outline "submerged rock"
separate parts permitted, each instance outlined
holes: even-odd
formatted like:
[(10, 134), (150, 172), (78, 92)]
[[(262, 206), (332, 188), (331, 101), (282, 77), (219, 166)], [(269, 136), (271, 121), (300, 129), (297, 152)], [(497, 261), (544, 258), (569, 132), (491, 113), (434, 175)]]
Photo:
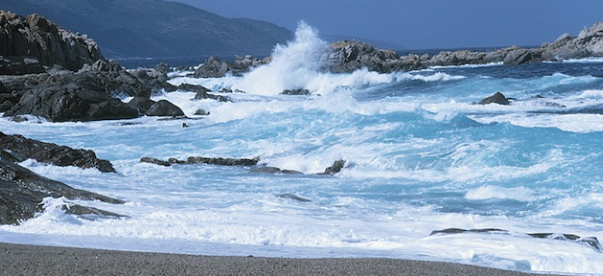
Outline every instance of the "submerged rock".
[[(571, 234), (545, 233), (529, 233), (525, 235), (533, 238), (546, 239), (562, 240), (573, 241), (586, 245), (592, 248), (598, 252), (603, 253), (603, 246), (601, 245), (596, 237), (585, 237), (583, 238), (577, 235)], [(494, 228), (476, 229), (469, 229), (469, 230), (457, 228), (447, 228), (449, 229), (437, 230), (431, 232), (430, 236), (437, 235), (463, 234), (468, 233), (476, 233), (499, 234), (510, 234), (510, 231), (501, 229)]]
[(248, 159), (244, 158), (239, 159), (229, 158), (220, 158), (198, 157), (190, 157), (185, 161), (174, 158), (170, 158), (166, 161), (154, 158), (148, 157), (144, 157), (139, 161), (143, 163), (148, 163), (160, 165), (165, 166), (170, 166), (173, 164), (205, 164), (225, 166), (255, 166), (259, 162), (259, 158)]
[(47, 163), (59, 166), (76, 166), (82, 168), (95, 168), (102, 172), (116, 172), (112, 164), (107, 160), (99, 159), (93, 151), (81, 149), (73, 149), (69, 147), (56, 145), (57, 144), (42, 142), (26, 138), (20, 135), (6, 135), (0, 131), (0, 149), (4, 150), (2, 156), (2, 160), (7, 160), (11, 162), (21, 162), (30, 158), (42, 163)]
[(293, 200), (301, 202), (311, 202), (311, 200), (304, 198), (298, 196), (293, 194), (287, 193), (282, 194), (278, 195), (279, 198), (281, 198)]
[(279, 94), (284, 95), (301, 95), (306, 96), (311, 94), (311, 92), (307, 89), (285, 89)]

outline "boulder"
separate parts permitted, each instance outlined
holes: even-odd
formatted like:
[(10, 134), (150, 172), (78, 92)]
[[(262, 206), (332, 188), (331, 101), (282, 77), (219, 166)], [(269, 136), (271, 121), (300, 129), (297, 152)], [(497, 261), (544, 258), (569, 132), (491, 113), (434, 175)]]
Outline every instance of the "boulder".
[(165, 116), (180, 117), (185, 115), (183, 111), (178, 107), (172, 103), (166, 100), (160, 100), (152, 105), (147, 111), (146, 114), (148, 116)]
[[(0, 224), (18, 224), (23, 221), (33, 217), (37, 213), (43, 211), (42, 201), (48, 197), (58, 198), (63, 197), (73, 200), (98, 200), (104, 202), (115, 204), (121, 204), (126, 203), (121, 200), (90, 192), (73, 188), (61, 182), (52, 180), (41, 176), (31, 171), (16, 164), (8, 162), (3, 159), (0, 162)], [(115, 217), (119, 217), (119, 215), (94, 208), (77, 205), (70, 213), (79, 215), (92, 214)], [(70, 208), (74, 206), (66, 206), (63, 208)]]
[(47, 143), (26, 138), (20, 135), (6, 135), (0, 131), (0, 149), (4, 151), (3, 160), (11, 160), (11, 162), (21, 162), (31, 158), (39, 162), (52, 164), (58, 166), (74, 166), (82, 168), (95, 168), (102, 172), (116, 172), (112, 164), (107, 160), (99, 159), (92, 150), (76, 149), (51, 143)]
[(142, 114), (147, 114), (147, 111), (151, 109), (151, 108), (156, 102), (150, 99), (151, 98), (141, 97), (134, 97), (127, 103), (131, 106), (135, 108)]
[(483, 105), (492, 104), (492, 103), (502, 105), (510, 105), (509, 99), (504, 96), (501, 92), (496, 92), (495, 94), (484, 99), (479, 102), (479, 104)]

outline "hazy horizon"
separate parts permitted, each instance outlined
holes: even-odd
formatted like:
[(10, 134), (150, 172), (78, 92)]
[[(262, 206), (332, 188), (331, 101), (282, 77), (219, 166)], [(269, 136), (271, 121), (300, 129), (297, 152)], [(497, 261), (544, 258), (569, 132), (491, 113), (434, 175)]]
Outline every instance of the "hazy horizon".
[(287, 28), (293, 31), (301, 20), (318, 29), (321, 34), (348, 37), (356, 37), (385, 42), (409, 49), (463, 48), (482, 47), (501, 47), (513, 45), (539, 45), (544, 42), (552, 42), (562, 34), (569, 33), (575, 36), (583, 29), (603, 20), (603, 1), (597, 0), (570, 1), (566, 0), (510, 0), (505, 2), (489, 0), (407, 0), (403, 1), (389, 0), (369, 1), (311, 0), (301, 1), (279, 0), (168, 0), (187, 4), (230, 18), (248, 18), (268, 21)]

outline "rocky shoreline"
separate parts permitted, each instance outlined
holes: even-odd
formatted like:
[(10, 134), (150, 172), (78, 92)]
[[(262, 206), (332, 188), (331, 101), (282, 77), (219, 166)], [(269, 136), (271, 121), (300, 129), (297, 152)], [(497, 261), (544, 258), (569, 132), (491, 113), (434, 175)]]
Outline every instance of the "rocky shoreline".
[[(194, 100), (206, 99), (225, 102), (231, 101), (229, 97), (212, 94), (210, 90), (202, 86), (186, 84), (175, 86), (169, 83), (169, 66), (163, 63), (154, 68), (141, 68), (128, 70), (103, 56), (96, 42), (86, 36), (69, 32), (40, 15), (22, 16), (0, 10), (0, 113), (16, 121), (27, 120), (28, 116), (37, 116), (52, 122), (114, 120), (151, 116), (178, 118), (187, 118), (181, 108), (165, 100), (154, 102), (152, 96), (177, 90), (195, 92)], [(552, 43), (545, 43), (541, 47), (530, 49), (511, 47), (488, 52), (455, 51), (443, 52), (433, 56), (413, 55), (400, 56), (393, 50), (382, 50), (364, 42), (344, 41), (332, 44), (330, 51), (322, 56), (325, 72), (344, 73), (364, 68), (381, 73), (416, 70), (436, 66), (447, 66), (469, 64), (484, 64), (498, 62), (512, 66), (530, 63), (578, 58), (603, 56), (603, 23), (598, 23), (574, 37), (566, 33)], [(32, 217), (43, 209), (42, 200), (47, 197), (98, 200), (117, 204), (124, 203), (120, 200), (72, 188), (62, 183), (44, 178), (17, 164), (31, 158), (43, 163), (97, 169), (103, 173), (116, 172), (110, 161), (98, 159), (92, 151), (67, 147), (33, 140), (17, 135), (7, 135), (0, 132), (0, 224), (15, 224)], [(221, 61), (213, 56), (195, 70), (194, 77), (209, 78), (243, 74), (256, 67), (270, 63), (271, 57), (262, 59), (247, 56), (236, 58), (232, 61)], [(192, 157), (185, 161), (144, 158), (140, 161), (166, 166), (174, 164), (200, 164), (250, 166), (253, 173), (299, 174), (299, 172), (257, 164), (259, 160)], [(72, 206), (68, 208), (72, 213), (119, 217), (119, 215), (84, 206)], [(344, 169), (345, 161), (339, 160), (319, 174), (332, 175)], [(479, 103), (509, 104), (509, 99), (498, 93)], [(293, 88), (283, 91), (282, 95), (309, 95), (311, 91)], [(208, 115), (207, 111), (199, 110), (196, 115)], [(132, 98), (128, 103), (122, 102), (123, 98)]]

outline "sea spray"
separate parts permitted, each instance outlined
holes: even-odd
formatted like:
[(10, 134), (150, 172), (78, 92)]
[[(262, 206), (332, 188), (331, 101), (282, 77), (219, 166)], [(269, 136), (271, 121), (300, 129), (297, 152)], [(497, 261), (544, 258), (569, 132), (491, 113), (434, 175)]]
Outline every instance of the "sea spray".
[(317, 75), (319, 70), (322, 65), (321, 58), (328, 50), (328, 44), (324, 41), (318, 38), (318, 32), (310, 26), (303, 22), (300, 22), (295, 34), (295, 39), (285, 45), (277, 45), (274, 50), (272, 57), (272, 61), (267, 65), (259, 67), (245, 75), (241, 81), (233, 87), (253, 94), (266, 95), (276, 95), (287, 89), (303, 89), (309, 81)]

